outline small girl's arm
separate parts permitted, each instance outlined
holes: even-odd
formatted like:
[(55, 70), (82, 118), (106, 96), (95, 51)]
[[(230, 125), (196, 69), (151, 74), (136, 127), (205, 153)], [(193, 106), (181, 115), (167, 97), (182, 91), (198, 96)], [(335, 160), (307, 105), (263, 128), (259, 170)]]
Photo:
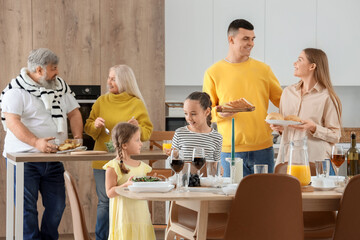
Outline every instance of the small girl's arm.
[(126, 187), (132, 184), (132, 180), (133, 176), (128, 179), (128, 181), (123, 184), (119, 186), (117, 186), (117, 175), (114, 169), (108, 167), (106, 171), (106, 177), (105, 181), (106, 193), (109, 198), (112, 198), (118, 196), (118, 195), (115, 190), (116, 188), (125, 187)]

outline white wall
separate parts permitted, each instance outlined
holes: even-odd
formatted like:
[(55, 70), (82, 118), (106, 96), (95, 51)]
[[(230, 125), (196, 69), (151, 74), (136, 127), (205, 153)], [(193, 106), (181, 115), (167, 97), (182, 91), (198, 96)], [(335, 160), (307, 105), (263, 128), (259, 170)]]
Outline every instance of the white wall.
[(360, 64), (360, 49), (358, 45), (360, 41), (360, 14), (358, 14), (360, 7), (360, 0), (305, 0), (299, 1), (287, 0), (165, 0), (165, 85), (180, 86), (197, 86), (202, 84), (202, 77), (204, 72), (211, 64), (224, 58), (227, 53), (227, 38), (226, 33), (229, 23), (233, 20), (239, 18), (247, 19), (254, 24), (255, 28), (256, 41), (251, 56), (270, 65), (277, 76), (282, 85), (288, 85), (293, 82), (293, 63), (297, 58), (302, 49), (308, 47), (321, 48), (327, 53), (332, 74), (332, 81), (335, 86), (360, 86), (359, 76), (356, 70)]

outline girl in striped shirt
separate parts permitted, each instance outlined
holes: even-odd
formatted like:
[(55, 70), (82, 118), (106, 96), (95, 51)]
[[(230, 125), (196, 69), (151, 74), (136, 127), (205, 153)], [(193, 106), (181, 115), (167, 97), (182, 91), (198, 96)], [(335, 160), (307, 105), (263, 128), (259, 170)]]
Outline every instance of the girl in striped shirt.
[[(191, 161), (194, 147), (204, 147), (206, 160), (211, 160), (220, 161), (220, 155), (222, 147), (222, 136), (215, 130), (211, 126), (211, 107), (212, 103), (208, 94), (204, 92), (192, 92), (186, 99), (184, 103), (184, 111), (186, 122), (187, 120), (188, 125), (177, 129), (172, 140), (172, 147), (174, 148), (183, 150), (185, 160)], [(206, 167), (202, 169), (205, 171)]]

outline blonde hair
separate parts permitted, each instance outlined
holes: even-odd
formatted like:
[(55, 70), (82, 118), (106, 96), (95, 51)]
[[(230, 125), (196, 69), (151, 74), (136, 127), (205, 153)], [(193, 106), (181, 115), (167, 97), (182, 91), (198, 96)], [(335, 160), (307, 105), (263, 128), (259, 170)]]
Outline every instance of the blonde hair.
[(118, 155), (120, 159), (120, 164), (119, 164), (121, 172), (125, 174), (129, 172), (129, 168), (128, 170), (123, 162), (123, 152), (122, 145), (127, 143), (138, 130), (139, 132), (139, 127), (136, 126), (132, 124), (124, 122), (120, 122), (122, 123), (119, 123), (113, 128), (112, 133), (112, 138), (113, 144), (117, 151)]
[(125, 65), (116, 65), (112, 67), (111, 66), (110, 71), (113, 70), (115, 74), (115, 81), (120, 93), (125, 92), (142, 100), (145, 105), (145, 103), (144, 99), (140, 91), (133, 71), (129, 66)]
[(317, 82), (328, 90), (330, 97), (336, 108), (337, 113), (340, 124), (341, 124), (342, 106), (341, 102), (338, 96), (334, 90), (330, 77), (329, 67), (327, 55), (326, 56), (325, 52), (320, 49), (311, 48), (307, 48), (303, 50), (309, 62), (312, 63), (316, 64), (316, 67), (314, 71), (314, 77)]

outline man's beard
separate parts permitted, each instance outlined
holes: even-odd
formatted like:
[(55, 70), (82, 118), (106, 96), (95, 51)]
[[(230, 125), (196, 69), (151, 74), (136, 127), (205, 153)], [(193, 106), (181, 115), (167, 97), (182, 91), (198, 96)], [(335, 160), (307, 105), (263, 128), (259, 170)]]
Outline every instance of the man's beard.
[(56, 75), (53, 79), (49, 80), (46, 80), (47, 76), (47, 73), (45, 73), (45, 75), (41, 77), (40, 76), (39, 83), (39, 84), (47, 89), (51, 89), (55, 90), (56, 88)]

